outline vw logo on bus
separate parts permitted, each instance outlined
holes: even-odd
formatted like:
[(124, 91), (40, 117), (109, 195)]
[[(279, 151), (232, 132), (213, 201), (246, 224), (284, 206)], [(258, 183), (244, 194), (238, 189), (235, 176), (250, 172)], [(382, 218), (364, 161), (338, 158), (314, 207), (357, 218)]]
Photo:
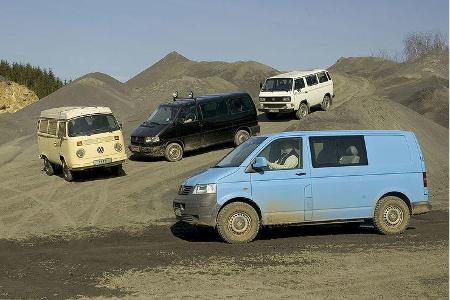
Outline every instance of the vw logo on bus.
[(97, 148), (97, 152), (100, 154), (102, 154), (104, 152), (104, 148), (100, 146), (100, 147)]

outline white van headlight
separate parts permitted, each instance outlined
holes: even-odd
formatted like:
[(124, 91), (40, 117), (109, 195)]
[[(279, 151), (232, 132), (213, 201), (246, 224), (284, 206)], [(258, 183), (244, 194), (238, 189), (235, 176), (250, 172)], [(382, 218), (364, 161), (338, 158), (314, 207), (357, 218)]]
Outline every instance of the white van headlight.
[(264, 97), (260, 97), (259, 100), (260, 102), (264, 102), (265, 100), (265, 98)]
[(123, 147), (122, 148), (122, 144), (120, 143), (115, 143), (114, 148), (117, 152), (121, 152)]
[(159, 137), (157, 136), (153, 137), (145, 137), (145, 143), (155, 143), (160, 141)]
[(194, 189), (193, 194), (215, 194), (216, 192), (216, 184), (197, 184)]
[(77, 157), (81, 158), (84, 157), (85, 153), (85, 150), (82, 148), (81, 148), (77, 150), (76, 153)]
[(291, 97), (282, 97), (282, 99), (280, 99), (284, 102), (290, 102), (291, 101)]

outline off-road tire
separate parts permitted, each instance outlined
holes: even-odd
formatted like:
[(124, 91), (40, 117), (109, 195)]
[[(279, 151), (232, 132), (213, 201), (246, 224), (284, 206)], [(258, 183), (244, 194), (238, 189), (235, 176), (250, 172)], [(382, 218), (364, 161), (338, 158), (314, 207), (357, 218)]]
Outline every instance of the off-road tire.
[(74, 172), (70, 170), (64, 160), (62, 160), (62, 171), (64, 179), (68, 182), (70, 182), (74, 180)]
[(182, 159), (183, 155), (183, 149), (181, 145), (177, 143), (171, 143), (167, 145), (165, 149), (165, 157), (167, 161), (172, 162), (178, 161)]
[(266, 112), (265, 115), (268, 120), (273, 120), (277, 118), (278, 114), (276, 113), (274, 113)]
[(321, 104), (321, 109), (324, 111), (328, 111), (330, 109), (332, 102), (331, 97), (329, 95), (325, 95)]
[(409, 225), (410, 217), (410, 211), (408, 205), (401, 199), (397, 197), (393, 196), (388, 196), (379, 200), (376, 205), (374, 212), (373, 224), (375, 228), (379, 233), (387, 235), (400, 234), (404, 232)]
[(217, 230), (222, 239), (226, 242), (231, 244), (246, 243), (251, 242), (258, 234), (260, 227), (260, 219), (258, 214), (253, 207), (246, 203), (240, 202), (233, 202), (222, 208), (219, 213), (217, 219)]
[(303, 102), (301, 102), (299, 106), (299, 108), (295, 113), (296, 118), (299, 120), (303, 119), (305, 116), (309, 114), (309, 107), (307, 103)]
[(235, 134), (234, 138), (234, 142), (235, 146), (238, 146), (250, 138), (250, 133), (248, 131), (244, 130), (238, 130)]
[(45, 157), (43, 160), (44, 164), (44, 169), (43, 169), (45, 173), (49, 176), (51, 176), (55, 174), (55, 165), (52, 163)]
[(112, 166), (110, 167), (111, 173), (115, 176), (119, 176), (124, 175), (124, 172), (122, 164), (118, 165)]

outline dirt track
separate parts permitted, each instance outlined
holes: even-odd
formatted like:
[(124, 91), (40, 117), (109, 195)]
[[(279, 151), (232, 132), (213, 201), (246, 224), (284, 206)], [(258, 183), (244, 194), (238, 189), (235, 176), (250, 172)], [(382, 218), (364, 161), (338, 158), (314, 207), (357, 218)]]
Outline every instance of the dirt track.
[(205, 298), (213, 296), (253, 298), (259, 296), (266, 298), (293, 297), (348, 298), (436, 297), (443, 298), (448, 294), (448, 216), (442, 212), (434, 212), (429, 214), (415, 217), (405, 234), (400, 236), (384, 236), (376, 234), (371, 227), (350, 228), (339, 225), (287, 227), (277, 227), (264, 229), (256, 241), (245, 245), (228, 245), (221, 242), (213, 231), (205, 230), (199, 231), (178, 223), (171, 226), (149, 227), (142, 231), (134, 234), (122, 231), (104, 233), (96, 237), (65, 241), (59, 238), (34, 239), (21, 242), (0, 241), (0, 297), (11, 298), (58, 298), (79, 297), (135, 296), (142, 298), (167, 296), (177, 298), (185, 296)]

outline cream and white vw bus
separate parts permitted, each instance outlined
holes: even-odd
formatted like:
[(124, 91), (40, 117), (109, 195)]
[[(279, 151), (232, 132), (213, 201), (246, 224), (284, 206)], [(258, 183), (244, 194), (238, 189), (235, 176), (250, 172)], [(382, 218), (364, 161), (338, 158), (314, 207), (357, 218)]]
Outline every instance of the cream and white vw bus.
[(118, 174), (122, 173), (122, 164), (127, 158), (125, 151), (124, 143), (120, 125), (109, 107), (61, 107), (42, 111), (38, 123), (38, 130), (37, 134), (40, 157), (44, 162), (44, 170), (48, 175), (52, 175), (61, 167), (65, 180), (72, 181), (74, 177), (74, 172), (92, 168), (105, 167), (110, 167), (113, 173)]

